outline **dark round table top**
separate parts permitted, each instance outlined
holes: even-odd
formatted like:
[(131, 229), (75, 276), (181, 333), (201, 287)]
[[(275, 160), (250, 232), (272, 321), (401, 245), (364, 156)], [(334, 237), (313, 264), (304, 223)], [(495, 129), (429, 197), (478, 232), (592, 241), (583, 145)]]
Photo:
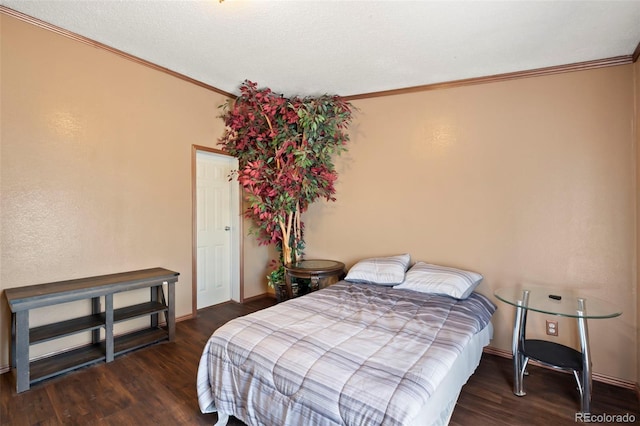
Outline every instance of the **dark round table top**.
[(297, 272), (315, 272), (319, 273), (321, 272), (342, 271), (345, 267), (344, 263), (332, 260), (316, 259), (311, 259), (307, 260), (305, 259), (285, 265), (285, 268), (290, 271)]

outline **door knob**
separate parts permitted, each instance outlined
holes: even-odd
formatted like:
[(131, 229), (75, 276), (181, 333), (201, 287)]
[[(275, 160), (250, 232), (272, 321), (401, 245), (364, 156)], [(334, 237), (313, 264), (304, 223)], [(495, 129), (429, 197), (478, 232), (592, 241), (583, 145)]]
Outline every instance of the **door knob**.
[(225, 226), (224, 230), (227, 231), (229, 231), (231, 228), (229, 226)]

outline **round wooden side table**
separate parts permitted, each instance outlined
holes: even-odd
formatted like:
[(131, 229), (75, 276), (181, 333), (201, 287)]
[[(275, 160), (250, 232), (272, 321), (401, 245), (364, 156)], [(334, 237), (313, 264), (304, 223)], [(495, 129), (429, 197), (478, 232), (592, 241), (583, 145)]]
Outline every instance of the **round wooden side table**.
[(316, 259), (311, 259), (307, 260), (301, 260), (285, 265), (285, 280), (289, 299), (301, 295), (293, 292), (292, 278), (310, 279), (309, 292), (318, 290), (334, 284), (343, 278), (345, 274), (344, 271), (345, 267), (344, 263), (332, 260)]

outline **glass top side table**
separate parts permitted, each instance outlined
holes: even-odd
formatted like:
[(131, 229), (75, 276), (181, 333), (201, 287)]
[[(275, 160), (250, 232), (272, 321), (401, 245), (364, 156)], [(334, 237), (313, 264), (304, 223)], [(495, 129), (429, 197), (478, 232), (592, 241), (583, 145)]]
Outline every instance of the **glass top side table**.
[[(514, 369), (514, 394), (518, 396), (526, 395), (523, 388), (523, 378), (528, 361), (532, 359), (553, 368), (572, 371), (576, 380), (581, 397), (581, 411), (586, 413), (590, 412), (592, 381), (591, 363), (588, 336), (587, 319), (600, 319), (611, 318), (621, 315), (621, 310), (612, 304), (596, 298), (580, 295), (580, 290), (566, 289), (554, 289), (538, 287), (515, 287), (511, 288), (500, 288), (493, 293), (499, 300), (516, 307), (516, 313), (513, 334), (512, 349)], [(534, 339), (526, 339), (526, 319), (529, 310), (547, 314), (577, 318), (581, 351), (553, 342)]]
[(328, 286), (334, 284), (344, 277), (345, 264), (339, 261), (320, 259), (310, 259), (308, 260), (301, 260), (284, 265), (285, 271), (285, 281), (289, 298), (294, 296), (292, 288), (292, 278), (301, 278), (310, 280), (310, 291), (314, 291)]

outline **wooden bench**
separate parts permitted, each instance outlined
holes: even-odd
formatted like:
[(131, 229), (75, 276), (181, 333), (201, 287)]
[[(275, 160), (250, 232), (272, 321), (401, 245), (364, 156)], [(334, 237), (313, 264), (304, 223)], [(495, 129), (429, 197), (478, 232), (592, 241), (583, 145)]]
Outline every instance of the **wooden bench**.
[[(115, 356), (164, 340), (175, 340), (175, 286), (179, 273), (161, 268), (143, 270), (6, 289), (5, 294), (12, 313), (11, 352), (11, 367), (15, 369), (17, 393), (28, 390), (31, 384), (75, 369), (102, 361), (111, 362)], [(29, 310), (84, 299), (91, 300), (91, 314), (76, 318), (31, 328), (29, 326)], [(29, 346), (77, 333), (91, 331), (91, 344), (29, 362)], [(113, 294), (150, 287), (150, 301), (117, 309), (113, 308)], [(114, 323), (147, 315), (151, 316), (149, 328), (124, 334), (114, 338)], [(161, 326), (158, 319), (159, 313), (164, 313), (165, 325)], [(168, 295), (165, 301), (163, 284), (167, 285)], [(100, 331), (104, 327), (105, 337), (101, 340)], [(104, 309), (101, 308), (101, 298), (104, 298)]]

